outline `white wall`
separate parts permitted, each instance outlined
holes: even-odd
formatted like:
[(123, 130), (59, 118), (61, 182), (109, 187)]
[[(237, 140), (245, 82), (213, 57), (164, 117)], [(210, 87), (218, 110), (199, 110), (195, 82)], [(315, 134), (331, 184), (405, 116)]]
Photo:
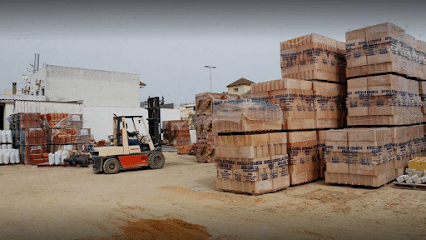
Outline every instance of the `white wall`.
[[(84, 107), (83, 119), (83, 123), (85, 128), (91, 128), (91, 131), (96, 141), (103, 139), (108, 141), (108, 135), (112, 135), (113, 129), (113, 114), (120, 115), (142, 115), (146, 121), (148, 117), (148, 111), (143, 108), (123, 108), (101, 107)], [(180, 120), (180, 111), (175, 109), (161, 109), (161, 121)], [(136, 122), (136, 126), (141, 134), (146, 134), (146, 132), (143, 123)], [(133, 130), (133, 125), (130, 121), (129, 123), (127, 123), (130, 130)]]
[(46, 89), (45, 93), (49, 100), (54, 101), (73, 101), (84, 100), (84, 106), (93, 107), (140, 107), (140, 101), (139, 74), (104, 71), (88, 69), (65, 67), (48, 65), (43, 69), (46, 73)]

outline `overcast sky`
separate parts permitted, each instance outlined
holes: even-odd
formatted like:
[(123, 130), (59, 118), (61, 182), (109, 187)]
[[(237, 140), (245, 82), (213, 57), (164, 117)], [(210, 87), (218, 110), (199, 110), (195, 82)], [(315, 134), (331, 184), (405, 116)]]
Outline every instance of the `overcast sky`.
[(88, 1), (25, 1), (0, 2), (0, 95), (7, 89), (11, 89), (12, 82), (18, 82), (18, 89), (22, 88), (22, 73), (32, 75), (27, 70), (34, 61), (34, 53), (40, 53), (40, 69), (43, 63), (52, 65), (134, 73), (140, 74), (140, 80), (148, 85), (141, 91), (141, 100), (145, 100), (149, 96), (164, 96), (166, 101), (177, 103), (194, 101), (195, 94), (210, 91), (209, 71), (204, 65), (212, 65), (218, 67), (212, 70), (213, 92), (222, 92), (227, 91), (226, 85), (242, 77), (257, 82), (280, 79), (279, 42), (311, 33), (316, 33), (345, 42), (345, 31), (386, 22), (390, 22), (405, 28), (406, 32), (419, 40), (426, 41), (426, 1), (393, 1), (340, 1), (300, 0), (291, 2), (266, 0), (262, 1), (211, 1), (207, 3), (200, 1)]

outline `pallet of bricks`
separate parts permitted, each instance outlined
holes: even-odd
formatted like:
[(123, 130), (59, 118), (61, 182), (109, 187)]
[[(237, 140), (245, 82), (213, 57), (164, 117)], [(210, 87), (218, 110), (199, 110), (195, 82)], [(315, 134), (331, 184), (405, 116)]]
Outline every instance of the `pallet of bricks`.
[(20, 151), (20, 156), (24, 164), (39, 165), (47, 164), (54, 165), (63, 164), (63, 161), (56, 160), (56, 162), (52, 162), (52, 156), (48, 157), (54, 153), (62, 159), (69, 157), (62, 154), (57, 151), (67, 150), (67, 154), (75, 150), (83, 150), (82, 146), (89, 143), (90, 139), (90, 129), (82, 129), (82, 114), (76, 114), (50, 113), (47, 114), (31, 113), (18, 113), (11, 115), (11, 122), (14, 144)]
[[(347, 55), (348, 96), (346, 102), (348, 111), (347, 124), (353, 128), (325, 134), (327, 167), (326, 182), (333, 183), (379, 187), (395, 179), (398, 175), (403, 173), (409, 159), (420, 154), (424, 151), (424, 133), (423, 126), (418, 124), (423, 123), (422, 104), (419, 79), (424, 77), (422, 61), (419, 61), (420, 52), (415, 48), (422, 45), (412, 37), (406, 34), (403, 29), (389, 23), (385, 23), (352, 31), (346, 33)], [(370, 129), (361, 128), (365, 126)]]
[(196, 144), (196, 158), (198, 162), (207, 163), (213, 163), (215, 156), (215, 148), (213, 143), (215, 134), (213, 130), (212, 120), (213, 110), (213, 101), (223, 101), (227, 100), (238, 99), (238, 96), (232, 95), (225, 93), (209, 93), (204, 93), (196, 94), (195, 99), (196, 104), (195, 111), (195, 119), (196, 137), (197, 135)]
[(47, 140), (47, 132), (39, 113), (18, 113), (10, 115), (10, 125), (13, 137), (13, 140), (15, 148), (19, 149), (21, 162), (27, 164), (36, 165), (43, 162), (48, 161)]
[(236, 99), (238, 100), (220, 101), (214, 102), (213, 113), (213, 127), (214, 131), (217, 135), (214, 136), (214, 144), (216, 151), (217, 185), (218, 189), (239, 193), (260, 194), (271, 192), (287, 188), (290, 184), (290, 178), (288, 174), (287, 133), (283, 132), (279, 132), (282, 128), (283, 122), (282, 111), (278, 105), (254, 99)]
[[(91, 140), (91, 128), (83, 128), (83, 114), (53, 113), (49, 113), (47, 114), (41, 114), (41, 118), (45, 121), (47, 128), (47, 138), (48, 150), (51, 154), (55, 154), (55, 164), (64, 164), (63, 159), (68, 158), (70, 154), (75, 153), (84, 152), (86, 147)], [(60, 161), (58, 161), (58, 156), (61, 156)], [(52, 160), (48, 163), (52, 166)]]
[(168, 143), (169, 144), (177, 147), (177, 153), (180, 154), (188, 154), (191, 147), (190, 133), (188, 121), (184, 120), (177, 120), (173, 121), (163, 121), (162, 124), (164, 132), (164, 139), (166, 139)]
[(272, 81), (257, 83), (252, 85), (252, 92), (248, 98), (260, 100), (279, 105), (283, 112), (283, 123), (282, 130), (288, 132), (289, 173), (292, 186), (316, 180), (323, 177), (325, 166), (324, 158), (317, 153), (318, 143), (317, 129), (341, 128), (345, 126), (345, 121), (346, 115), (343, 95), (346, 91), (344, 85), (333, 83), (314, 81), (308, 81), (286, 78)]
[[(317, 149), (318, 153), (317, 157), (319, 166), (318, 178), (324, 178), (325, 165), (324, 154), (324, 149), (325, 145), (322, 136), (325, 129), (332, 129), (341, 128), (346, 126), (346, 106), (345, 102), (346, 94), (346, 74), (345, 43), (316, 34), (311, 34), (285, 41), (280, 43), (281, 71), (283, 79), (288, 78), (294, 78), (311, 82), (311, 86), (304, 90), (312, 90), (313, 108), (309, 105), (309, 109), (313, 109), (314, 113), (314, 126), (305, 124), (298, 127), (289, 126), (282, 128), (290, 131), (300, 129), (305, 129), (309, 126), (316, 130)], [(300, 120), (290, 114), (287, 115), (287, 121), (302, 122), (308, 122), (307, 117), (312, 119), (312, 115), (304, 116), (305, 120)], [(291, 111), (293, 109), (283, 107), (283, 111)], [(291, 95), (296, 97), (297, 92)], [(286, 119), (286, 112), (284, 112), (284, 116)], [(296, 110), (300, 110), (299, 106)]]
[(326, 148), (325, 152), (326, 164), (326, 174), (325, 179), (327, 183), (359, 185), (375, 187), (379, 187), (393, 180), (398, 176), (403, 174), (409, 160), (424, 154), (424, 126), (420, 125), (395, 127), (377, 128), (355, 128), (335, 130), (330, 130), (325, 133), (325, 142)]

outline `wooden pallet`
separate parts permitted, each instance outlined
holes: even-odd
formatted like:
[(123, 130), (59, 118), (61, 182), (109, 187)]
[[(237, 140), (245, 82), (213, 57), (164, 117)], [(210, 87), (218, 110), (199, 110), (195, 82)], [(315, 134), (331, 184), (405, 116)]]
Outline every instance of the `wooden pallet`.
[(395, 182), (394, 186), (401, 188), (417, 190), (426, 190), (426, 184), (415, 184), (405, 183), (401, 183)]

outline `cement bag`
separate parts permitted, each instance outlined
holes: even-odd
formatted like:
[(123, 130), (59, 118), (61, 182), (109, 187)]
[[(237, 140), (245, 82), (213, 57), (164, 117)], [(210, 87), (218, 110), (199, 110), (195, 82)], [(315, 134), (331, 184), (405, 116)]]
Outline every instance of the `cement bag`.
[(49, 158), (49, 163), (50, 165), (54, 165), (55, 163), (55, 154), (51, 153), (50, 152), (48, 156)]
[(9, 151), (9, 160), (10, 164), (15, 164), (15, 154), (14, 149), (8, 149), (5, 151)]
[(0, 151), (0, 164), (3, 164), (4, 152), (1, 148)]
[(7, 149), (13, 149), (13, 148), (12, 144), (7, 144)]
[(61, 157), (61, 163), (64, 164), (64, 160), (68, 158), (68, 156), (69, 152), (65, 150), (63, 152), (62, 150)]
[(19, 164), (20, 162), (20, 154), (18, 149), (15, 149), (15, 163)]
[(2, 144), (1, 147), (1, 149), (4, 149), (2, 150), (7, 149), (8, 145), (7, 147), (7, 144)]
[(12, 143), (13, 141), (12, 137), (12, 133), (11, 130), (7, 130), (5, 131), (6, 139), (7, 144), (8, 143)]
[(3, 159), (3, 163), (5, 164), (9, 164), (10, 160), (10, 150), (8, 149), (4, 149), (6, 150), (2, 150), (4, 154)]
[(73, 146), (71, 145), (66, 145), (64, 146), (64, 150), (65, 150), (69, 152), (71, 152), (73, 150)]
[(6, 137), (6, 132), (2, 130), (0, 133), (1, 138), (1, 142), (4, 143), (6, 143), (7, 138)]
[(59, 165), (61, 162), (61, 155), (62, 151), (60, 150), (59, 150), (55, 152), (55, 162), (53, 162), (57, 165)]

